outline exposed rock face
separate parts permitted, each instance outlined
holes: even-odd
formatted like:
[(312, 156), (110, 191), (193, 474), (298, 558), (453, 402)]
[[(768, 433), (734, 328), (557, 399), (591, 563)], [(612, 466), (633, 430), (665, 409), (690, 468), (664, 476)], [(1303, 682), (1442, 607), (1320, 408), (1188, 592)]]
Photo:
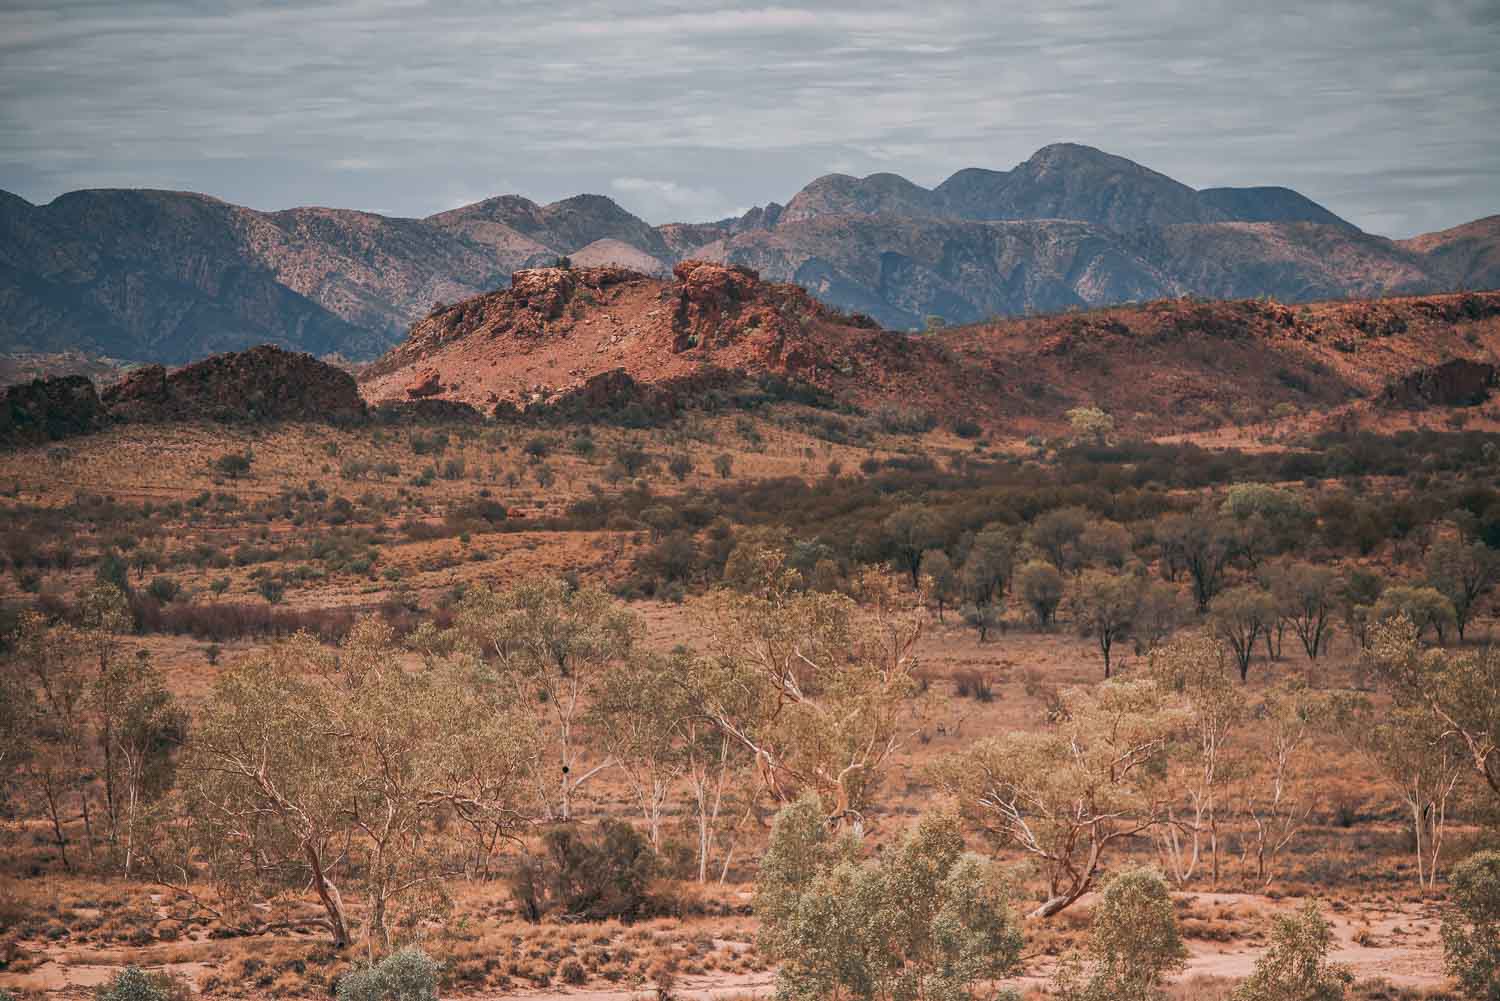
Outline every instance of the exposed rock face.
[(227, 422), (287, 420), (350, 423), (364, 419), (366, 411), (355, 382), (348, 373), (308, 356), (266, 345), (243, 352), (219, 355), (168, 373), (162, 366), (147, 366), (104, 390), (102, 401), (114, 417), (131, 422), (155, 422), (181, 420), (211, 420)]
[(1380, 401), (1383, 405), (1414, 409), (1430, 406), (1475, 406), (1486, 401), (1497, 382), (1496, 365), (1459, 358), (1415, 371), (1388, 386), (1381, 395)]
[(103, 426), (108, 419), (92, 382), (84, 376), (75, 375), (30, 381), (0, 389), (0, 444), (10, 445), (43, 442), (83, 434)]
[(501, 416), (609, 419), (632, 407), (636, 415), (670, 414), (709, 389), (737, 392), (746, 377), (763, 390), (800, 399), (831, 398), (872, 411), (884, 407), (924, 410), (942, 419), (988, 420), (1015, 429), (1054, 430), (1074, 405), (1099, 405), (1140, 431), (1207, 429), (1248, 413), (1268, 418), (1283, 403), (1302, 413), (1368, 402), (1416, 364), (1435, 366), (1456, 357), (1500, 358), (1500, 292), (1295, 306), (1265, 300), (1209, 301), (1175, 299), (1077, 314), (1067, 313), (957, 327), (918, 337), (881, 330), (866, 317), (844, 315), (823, 306), (798, 285), (767, 281), (752, 269), (696, 260), (679, 263), (670, 281), (612, 271), (540, 269), (521, 276), (516, 288), (455, 305), (415, 326), (407, 344), (361, 374), (361, 388), (371, 401), (408, 400), (412, 385), (443, 387), (437, 397)]

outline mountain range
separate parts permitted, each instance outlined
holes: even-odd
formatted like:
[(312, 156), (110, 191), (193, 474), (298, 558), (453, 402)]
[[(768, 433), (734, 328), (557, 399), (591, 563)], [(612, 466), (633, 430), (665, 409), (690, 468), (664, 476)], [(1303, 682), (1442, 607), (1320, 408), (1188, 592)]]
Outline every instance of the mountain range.
[(1294, 190), (1276, 187), (1194, 189), (1131, 161), (1077, 144), (1047, 146), (1010, 171), (965, 168), (930, 190), (893, 174), (819, 177), (783, 205), (772, 203), (728, 220), (651, 226), (602, 195), (581, 195), (546, 205), (508, 194), (417, 220), (326, 207), (259, 212), (200, 194), (144, 190), (78, 190), (40, 206), (0, 191), (0, 352), (82, 351), (126, 360), (176, 363), (268, 342), (321, 355), (371, 359), (399, 342), (434, 307), (505, 287), (514, 271), (569, 257), (576, 266), (614, 265), (661, 277), (686, 258), (753, 267), (769, 280), (799, 283), (827, 305), (868, 315), (891, 329), (919, 328), (938, 316), (949, 324), (1187, 295), (1211, 298), (1267, 297), (1293, 302), (1500, 286), (1500, 215), (1401, 242), (1366, 233)]

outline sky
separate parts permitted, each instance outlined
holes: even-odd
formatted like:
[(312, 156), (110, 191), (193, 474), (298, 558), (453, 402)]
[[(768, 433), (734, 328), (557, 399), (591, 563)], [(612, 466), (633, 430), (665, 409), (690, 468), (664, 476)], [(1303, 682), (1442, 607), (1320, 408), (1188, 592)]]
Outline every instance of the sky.
[(262, 210), (316, 204), (419, 217), (497, 194), (516, 193), (544, 202), (583, 192), (604, 194), (651, 222), (714, 220), (791, 194), (823, 173), (896, 172), (929, 187), (966, 165), (1007, 169), (1050, 142), (1081, 142), (1137, 161), (1195, 187), (1276, 184), (1293, 187), (1370, 232), (1401, 238), (1500, 212), (1500, 0), (1128, 0), (720, 3), (713, 0), (488, 0), (284, 0), (249, 5), (225, 0), (0, 0), (0, 187), (39, 203), (80, 187), (148, 187), (199, 191)]

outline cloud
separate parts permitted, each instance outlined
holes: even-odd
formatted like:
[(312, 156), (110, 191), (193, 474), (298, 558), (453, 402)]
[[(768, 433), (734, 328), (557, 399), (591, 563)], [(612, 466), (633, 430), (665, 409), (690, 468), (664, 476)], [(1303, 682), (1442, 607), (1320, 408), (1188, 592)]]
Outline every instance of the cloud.
[(162, 0), (146, 5), (99, 4), (96, 0), (10, 0), (0, 11), (0, 186), (41, 201), (72, 187), (123, 184), (188, 187), (266, 209), (295, 204), (387, 205), (414, 216), (451, 207), (454, 195), (518, 192), (541, 201), (606, 189), (653, 221), (726, 214), (731, 207), (785, 199), (833, 163), (850, 174), (889, 170), (932, 185), (962, 166), (1010, 167), (1050, 141), (1077, 140), (1130, 157), (1195, 186), (1288, 184), (1362, 225), (1404, 235), (1500, 211), (1500, 137), (1492, 125), (1500, 103), (1500, 11), (1491, 0), (1391, 0), (1378, 4), (1211, 0), (1017, 0), (1003, 8), (978, 0), (919, 5), (894, 0), (743, 2), (724, 0), (583, 0), (565, 5), (537, 0), (289, 0), (269, 6)]
[(701, 188), (682, 185), (675, 181), (634, 177), (618, 177), (611, 180), (610, 188), (622, 196), (620, 200), (646, 216), (681, 221), (713, 220), (743, 213), (744, 209), (735, 207), (718, 189), (710, 187)]

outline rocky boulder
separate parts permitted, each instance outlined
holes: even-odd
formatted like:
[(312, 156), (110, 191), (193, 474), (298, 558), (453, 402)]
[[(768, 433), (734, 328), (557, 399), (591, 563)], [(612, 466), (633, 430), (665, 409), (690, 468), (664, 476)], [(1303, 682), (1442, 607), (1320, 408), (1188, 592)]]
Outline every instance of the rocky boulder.
[(1416, 409), (1428, 406), (1474, 406), (1486, 401), (1497, 381), (1497, 368), (1491, 364), (1456, 358), (1437, 365), (1419, 369), (1388, 385), (1378, 400), (1383, 406)]

